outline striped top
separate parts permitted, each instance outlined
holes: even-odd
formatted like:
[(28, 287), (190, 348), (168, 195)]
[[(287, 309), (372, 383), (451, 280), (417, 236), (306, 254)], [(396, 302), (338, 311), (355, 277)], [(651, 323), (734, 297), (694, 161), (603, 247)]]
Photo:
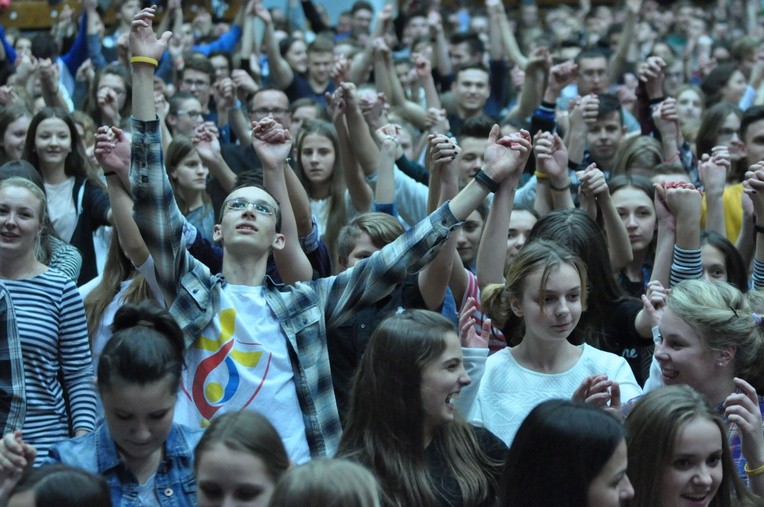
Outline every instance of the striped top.
[[(24, 440), (37, 448), (37, 466), (47, 457), (49, 447), (61, 440), (70, 436), (70, 424), (73, 431), (82, 430), (91, 431), (95, 428), (96, 410), (96, 401), (86, 321), (83, 303), (75, 284), (58, 270), (49, 269), (40, 275), (25, 280), (3, 280), (14, 304), (23, 357), (27, 410), (22, 429)], [(70, 413), (64, 397), (65, 391), (69, 399)]]

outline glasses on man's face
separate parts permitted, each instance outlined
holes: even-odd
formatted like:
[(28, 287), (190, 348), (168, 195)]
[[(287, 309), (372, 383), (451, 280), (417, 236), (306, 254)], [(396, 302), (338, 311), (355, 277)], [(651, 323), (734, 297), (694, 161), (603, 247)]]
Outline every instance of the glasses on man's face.
[(204, 114), (200, 111), (191, 111), (179, 110), (174, 114), (177, 116), (187, 115), (190, 118), (202, 118)]
[(242, 198), (232, 198), (225, 202), (226, 209), (232, 211), (243, 211), (247, 209), (251, 206), (254, 210), (257, 213), (264, 216), (273, 216), (277, 210), (273, 205), (259, 201), (252, 201)]
[(263, 107), (252, 110), (252, 113), (258, 117), (264, 117), (268, 115), (277, 116), (282, 116), (288, 113), (289, 111), (288, 109), (280, 108), (266, 108)]
[(186, 88), (190, 88), (194, 87), (202, 89), (209, 87), (210, 83), (206, 81), (202, 80), (182, 79), (182, 83)]

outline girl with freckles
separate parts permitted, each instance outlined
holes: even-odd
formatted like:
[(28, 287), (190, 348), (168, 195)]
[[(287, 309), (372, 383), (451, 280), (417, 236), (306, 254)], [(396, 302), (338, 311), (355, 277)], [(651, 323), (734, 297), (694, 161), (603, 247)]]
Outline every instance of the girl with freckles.
[(629, 365), (622, 357), (598, 349), (588, 344), (574, 345), (567, 340), (575, 329), (587, 304), (587, 270), (582, 261), (563, 246), (547, 240), (535, 239), (522, 248), (510, 267), (504, 284), (491, 284), (483, 291), (481, 304), (485, 312), (502, 328), (520, 329), (522, 338), (518, 345), (501, 350), (488, 358), (476, 399), (469, 419), (480, 423), (507, 443), (511, 443), (521, 423), (535, 406), (546, 399), (575, 396), (592, 404), (616, 409), (620, 404), (642, 394)]

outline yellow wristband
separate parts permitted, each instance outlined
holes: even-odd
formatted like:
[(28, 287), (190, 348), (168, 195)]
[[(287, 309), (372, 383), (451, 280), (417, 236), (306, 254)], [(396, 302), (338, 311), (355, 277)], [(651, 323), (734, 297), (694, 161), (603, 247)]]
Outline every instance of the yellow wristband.
[(549, 178), (548, 174), (538, 170), (536, 170), (534, 174), (538, 180), (548, 180)]
[(130, 62), (131, 64), (136, 63), (145, 63), (153, 65), (154, 67), (158, 67), (158, 63), (160, 63), (155, 59), (150, 57), (142, 56), (134, 56), (130, 58)]
[(764, 474), (764, 464), (756, 468), (752, 469), (749, 468), (748, 463), (745, 463), (744, 468), (744, 470), (747, 475), (751, 477), (756, 476), (763, 474)]

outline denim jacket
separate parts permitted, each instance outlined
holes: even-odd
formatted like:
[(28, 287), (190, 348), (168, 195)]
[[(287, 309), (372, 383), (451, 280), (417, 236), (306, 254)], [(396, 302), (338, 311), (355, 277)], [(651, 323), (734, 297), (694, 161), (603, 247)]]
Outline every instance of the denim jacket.
[[(139, 507), (139, 484), (132, 472), (127, 469), (121, 460), (114, 442), (111, 437), (106, 423), (102, 421), (93, 433), (65, 440), (55, 445), (50, 451), (46, 464), (61, 463), (102, 475), (109, 485), (113, 505), (124, 507)], [(178, 507), (193, 506), (197, 505), (193, 458), (193, 451), (203, 432), (174, 424), (164, 446), (164, 456), (155, 476), (155, 487), (160, 505)]]

